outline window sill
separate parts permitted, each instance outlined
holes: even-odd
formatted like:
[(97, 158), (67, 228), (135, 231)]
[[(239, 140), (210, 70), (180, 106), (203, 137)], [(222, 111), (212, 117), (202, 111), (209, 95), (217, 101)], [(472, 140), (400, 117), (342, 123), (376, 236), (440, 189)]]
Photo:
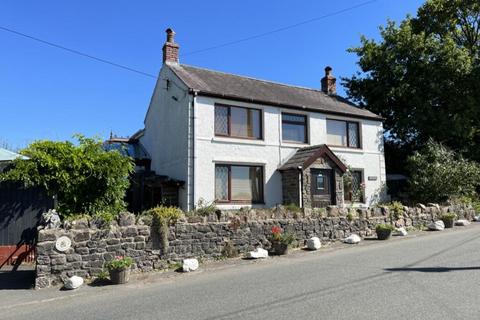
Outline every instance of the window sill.
[(344, 205), (347, 206), (358, 207), (356, 208), (361, 207), (367, 206), (365, 202), (353, 202), (344, 200)]
[(308, 143), (297, 142), (291, 141), (282, 141), (280, 146), (283, 147), (300, 148), (307, 147), (311, 145)]
[(215, 204), (218, 205), (256, 205), (265, 205), (265, 203), (264, 201), (256, 202), (249, 201), (245, 200), (246, 201), (239, 200), (233, 201), (216, 201)]
[(223, 143), (229, 143), (257, 145), (265, 145), (265, 141), (262, 139), (252, 139), (244, 138), (228, 137), (216, 136), (211, 139), (212, 142)]
[(357, 153), (364, 153), (364, 150), (361, 148), (346, 147), (342, 146), (334, 146), (328, 145), (329, 148), (333, 150), (348, 152)]

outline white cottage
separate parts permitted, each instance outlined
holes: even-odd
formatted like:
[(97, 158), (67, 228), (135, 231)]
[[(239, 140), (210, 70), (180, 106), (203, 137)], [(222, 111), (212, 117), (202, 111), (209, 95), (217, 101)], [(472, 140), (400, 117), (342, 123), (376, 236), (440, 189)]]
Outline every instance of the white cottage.
[(186, 182), (179, 194), (179, 203), (183, 210), (192, 210), (201, 199), (208, 202), (215, 202), (219, 208), (232, 209), (248, 206), (267, 207), (293, 203), (301, 207), (321, 207), (329, 205), (343, 206), (347, 204), (369, 206), (384, 197), (385, 171), (382, 118), (374, 113), (358, 107), (336, 94), (335, 78), (330, 67), (325, 68), (326, 73), (321, 82), (321, 90), (293, 86), (189, 66), (178, 63), (179, 45), (175, 43), (173, 30), (167, 29), (167, 40), (163, 48), (163, 64), (145, 119), (145, 130), (139, 139), (150, 155), (152, 171)]

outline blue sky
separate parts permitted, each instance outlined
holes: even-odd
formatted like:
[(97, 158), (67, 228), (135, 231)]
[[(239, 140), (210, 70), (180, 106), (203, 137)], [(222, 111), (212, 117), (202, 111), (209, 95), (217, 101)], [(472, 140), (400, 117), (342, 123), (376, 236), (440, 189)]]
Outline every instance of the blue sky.
[[(355, 55), (346, 52), (347, 48), (358, 45), (361, 34), (371, 38), (378, 38), (378, 27), (389, 19), (400, 21), (407, 13), (414, 14), (423, 1), (417, 0), (380, 0), (359, 8), (278, 33), (222, 48), (190, 55), (187, 53), (272, 30), (321, 16), (360, 4), (366, 0), (308, 1), (263, 1), (253, 0), (231, 1), (89, 1), (33, 1), (3, 0), (0, 5), (0, 26), (5, 27), (152, 74), (157, 74), (161, 66), (161, 49), (165, 39), (164, 29), (171, 27), (176, 31), (182, 63), (296, 85), (318, 88), (326, 65), (331, 65), (337, 78), (351, 75), (358, 70)], [(71, 138), (74, 133), (107, 137), (111, 131), (120, 136), (128, 136), (143, 127), (143, 120), (155, 83), (154, 79), (113, 67), (23, 38), (0, 30), (0, 145), (7, 143), (13, 148), (20, 148), (37, 139), (65, 140)], [(339, 93), (344, 94), (343, 88), (338, 88)]]

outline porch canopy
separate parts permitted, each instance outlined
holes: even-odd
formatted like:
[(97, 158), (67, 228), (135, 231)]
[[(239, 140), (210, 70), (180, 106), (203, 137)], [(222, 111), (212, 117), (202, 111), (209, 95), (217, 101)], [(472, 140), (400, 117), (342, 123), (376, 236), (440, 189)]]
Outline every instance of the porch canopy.
[(282, 173), (282, 180), (283, 200), (284, 204), (295, 204), (301, 207), (311, 208), (314, 207), (325, 207), (329, 205), (338, 205), (343, 204), (343, 185), (342, 176), (347, 171), (347, 167), (330, 149), (327, 145), (323, 144), (298, 149), (278, 170)]

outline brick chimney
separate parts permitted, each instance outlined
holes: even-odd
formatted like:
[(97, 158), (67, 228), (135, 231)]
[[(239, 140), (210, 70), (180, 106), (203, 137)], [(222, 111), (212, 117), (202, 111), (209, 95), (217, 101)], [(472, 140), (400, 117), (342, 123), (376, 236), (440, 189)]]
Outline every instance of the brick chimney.
[(321, 90), (325, 93), (329, 95), (336, 95), (336, 79), (332, 74), (332, 68), (328, 65), (325, 69), (325, 75), (321, 80)]
[(172, 63), (178, 63), (179, 61), (179, 45), (175, 43), (174, 39), (175, 33), (170, 27), (166, 31), (167, 37), (166, 41), (163, 47), (163, 63), (169, 62)]

